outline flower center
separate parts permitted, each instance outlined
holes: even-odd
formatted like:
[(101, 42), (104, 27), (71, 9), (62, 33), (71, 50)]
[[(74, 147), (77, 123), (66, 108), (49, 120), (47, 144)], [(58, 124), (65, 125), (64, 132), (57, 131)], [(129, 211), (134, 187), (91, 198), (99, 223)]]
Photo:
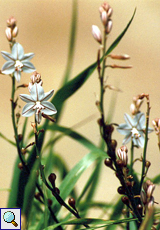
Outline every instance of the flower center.
[(15, 65), (15, 70), (18, 71), (22, 71), (22, 69), (23, 65), (21, 61), (17, 60), (16, 59), (15, 63), (14, 67)]
[(41, 105), (40, 101), (37, 101), (34, 107), (34, 109), (38, 110), (36, 112), (37, 114), (41, 112), (42, 109), (44, 109), (44, 107), (45, 106)]
[(134, 126), (131, 131), (132, 135), (132, 139), (134, 137), (137, 139), (141, 136), (138, 131)]

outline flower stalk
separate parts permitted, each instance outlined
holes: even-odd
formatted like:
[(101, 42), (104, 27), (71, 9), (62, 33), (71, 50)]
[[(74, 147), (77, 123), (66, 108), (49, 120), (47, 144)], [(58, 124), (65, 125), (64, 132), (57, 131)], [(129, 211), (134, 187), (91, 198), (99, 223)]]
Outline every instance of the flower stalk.
[(141, 177), (139, 191), (140, 193), (142, 186), (143, 182), (146, 175), (145, 171), (146, 163), (146, 155), (147, 151), (148, 137), (149, 121), (150, 107), (150, 103), (149, 96), (148, 94), (144, 94), (143, 97), (145, 97), (147, 101), (147, 107), (146, 118), (146, 122), (145, 137), (145, 142), (143, 151), (143, 155), (142, 168)]

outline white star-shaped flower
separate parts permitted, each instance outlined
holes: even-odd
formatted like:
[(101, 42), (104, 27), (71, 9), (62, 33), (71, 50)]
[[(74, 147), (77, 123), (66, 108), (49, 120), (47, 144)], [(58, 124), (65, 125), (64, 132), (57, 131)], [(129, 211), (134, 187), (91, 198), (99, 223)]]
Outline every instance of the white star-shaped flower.
[[(133, 119), (127, 114), (125, 112), (124, 117), (126, 123), (122, 124), (119, 125), (117, 129), (118, 132), (124, 135), (125, 135), (125, 137), (122, 144), (125, 145), (130, 141), (132, 140), (135, 146), (143, 148), (145, 140), (144, 135), (146, 128), (144, 124), (145, 124), (145, 117), (144, 113), (143, 113), (139, 112), (141, 113), (136, 114)], [(152, 132), (153, 130), (154, 129), (148, 128), (148, 133)]]
[(22, 112), (22, 116), (28, 117), (33, 115), (34, 114), (35, 114), (35, 118), (37, 123), (40, 124), (42, 114), (51, 115), (58, 113), (55, 107), (52, 103), (47, 101), (53, 94), (54, 90), (49, 91), (48, 93), (44, 93), (44, 91), (42, 87), (38, 84), (36, 83), (32, 86), (31, 90), (30, 95), (25, 94), (21, 94), (19, 95), (21, 99), (27, 103), (23, 108)]
[(23, 48), (19, 43), (15, 43), (12, 48), (12, 50), (11, 54), (5, 51), (2, 51), (1, 53), (4, 59), (8, 60), (7, 61), (2, 67), (1, 72), (4, 74), (10, 74), (14, 73), (14, 76), (19, 83), (21, 77), (21, 73), (22, 71), (28, 73), (30, 73), (34, 71), (35, 69), (34, 65), (30, 62), (29, 61), (34, 55), (34, 53), (32, 53), (24, 54), (24, 52)]

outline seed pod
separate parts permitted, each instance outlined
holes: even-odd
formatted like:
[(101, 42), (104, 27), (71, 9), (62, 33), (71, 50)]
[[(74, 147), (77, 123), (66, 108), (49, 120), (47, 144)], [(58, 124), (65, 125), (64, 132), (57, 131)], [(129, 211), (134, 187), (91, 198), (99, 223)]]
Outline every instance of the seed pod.
[(53, 188), (55, 188), (55, 184), (56, 176), (54, 173), (51, 173), (48, 177), (48, 179), (52, 185)]
[(127, 205), (128, 207), (129, 203), (129, 198), (127, 196), (123, 196), (121, 199), (123, 203)]
[(118, 187), (117, 192), (118, 190), (118, 193), (122, 195), (123, 194), (125, 194), (125, 188), (123, 186), (119, 186), (121, 187)]
[(104, 162), (104, 164), (108, 167), (112, 167), (112, 159), (110, 158), (106, 158)]

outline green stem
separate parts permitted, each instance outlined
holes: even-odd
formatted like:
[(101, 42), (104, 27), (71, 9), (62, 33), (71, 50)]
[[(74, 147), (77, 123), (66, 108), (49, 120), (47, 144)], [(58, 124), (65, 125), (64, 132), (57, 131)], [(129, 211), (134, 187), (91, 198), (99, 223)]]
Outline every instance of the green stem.
[[(12, 85), (11, 100), (11, 113), (12, 121), (14, 132), (15, 139), (16, 143), (17, 151), (20, 159), (23, 165), (25, 166), (25, 162), (23, 158), (22, 157), (20, 146), (18, 134), (18, 132), (15, 120), (15, 106), (16, 106), (14, 102), (15, 101), (14, 96), (15, 98), (15, 78), (12, 73)], [(29, 172), (29, 170), (26, 171)]]
[(106, 45), (107, 39), (105, 31), (105, 30), (104, 28), (103, 43), (103, 58), (102, 67), (102, 71), (99, 77), (100, 79), (100, 107), (102, 122), (103, 123), (105, 118), (104, 111), (104, 104), (103, 106), (104, 100), (104, 77), (106, 65), (106, 59), (105, 55), (106, 51)]
[[(38, 133), (35, 133), (35, 138), (36, 148), (36, 152), (38, 159), (39, 157), (40, 171), (42, 180), (45, 185), (52, 193), (54, 197), (55, 197), (59, 204), (63, 206), (71, 213), (77, 218), (81, 218), (78, 213), (78, 212), (75, 211), (67, 205), (64, 201), (55, 190), (54, 188), (49, 185), (45, 177), (44, 171), (43, 169), (43, 165), (41, 163), (41, 155), (39, 151), (38, 135)], [(89, 226), (85, 224), (83, 225), (87, 228), (89, 228)], [(35, 122), (36, 124), (36, 130), (37, 128), (37, 122)]]
[(133, 171), (133, 167), (134, 155), (134, 145), (132, 140), (131, 147), (131, 153), (130, 166), (130, 173), (132, 176)]
[(149, 120), (150, 106), (149, 99), (149, 95), (147, 98), (147, 107), (146, 118), (146, 122), (145, 137), (145, 141), (143, 153), (142, 169), (141, 178), (139, 190), (139, 194), (141, 191), (142, 186), (145, 176), (146, 176), (145, 174), (146, 158), (147, 149), (148, 139), (148, 132)]
[(101, 75), (99, 72), (100, 84), (100, 103), (101, 121), (101, 125), (100, 129), (101, 135), (104, 140), (106, 143), (109, 155), (112, 159), (116, 169), (116, 171), (118, 174), (119, 179), (122, 185), (125, 189), (126, 190), (126, 194), (130, 200), (134, 215), (138, 218), (137, 226), (140, 226), (140, 224), (142, 220), (142, 218), (137, 209), (137, 206), (135, 201), (133, 192), (128, 188), (123, 177), (123, 175), (122, 171), (117, 164), (116, 159), (115, 149), (112, 148), (111, 143), (111, 138), (108, 134), (107, 136), (106, 129), (105, 121), (104, 108), (104, 77), (106, 65), (106, 59), (105, 55), (106, 49), (106, 35), (104, 30), (103, 49), (103, 57), (102, 68)]

